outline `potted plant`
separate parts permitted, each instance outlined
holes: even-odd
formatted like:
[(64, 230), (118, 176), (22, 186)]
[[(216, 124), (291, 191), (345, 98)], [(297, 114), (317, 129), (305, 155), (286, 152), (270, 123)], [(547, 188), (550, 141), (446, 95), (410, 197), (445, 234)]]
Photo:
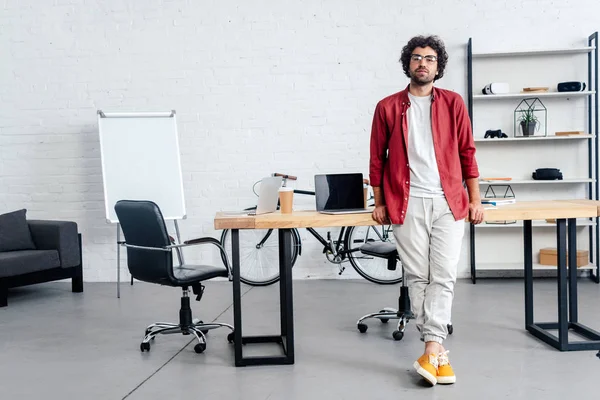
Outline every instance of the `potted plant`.
[(546, 108), (539, 98), (524, 98), (514, 110), (514, 137), (528, 137), (537, 135), (537, 132), (543, 130), (543, 136), (547, 136), (547, 110)]
[(527, 109), (521, 110), (520, 109), (521, 113), (518, 118), (523, 136), (533, 136), (536, 130), (539, 129), (538, 123), (538, 119), (536, 116), (532, 107), (528, 107)]

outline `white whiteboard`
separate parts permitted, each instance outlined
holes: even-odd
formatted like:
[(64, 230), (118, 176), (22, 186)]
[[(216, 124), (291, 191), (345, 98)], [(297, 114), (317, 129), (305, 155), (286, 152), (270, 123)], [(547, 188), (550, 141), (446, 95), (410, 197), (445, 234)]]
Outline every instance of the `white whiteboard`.
[(114, 209), (117, 200), (151, 200), (159, 206), (165, 219), (182, 219), (186, 218), (179, 147), (175, 111), (152, 113), (137, 113), (105, 112), (98, 110), (98, 120), (106, 216), (108, 222), (115, 223), (119, 222)]

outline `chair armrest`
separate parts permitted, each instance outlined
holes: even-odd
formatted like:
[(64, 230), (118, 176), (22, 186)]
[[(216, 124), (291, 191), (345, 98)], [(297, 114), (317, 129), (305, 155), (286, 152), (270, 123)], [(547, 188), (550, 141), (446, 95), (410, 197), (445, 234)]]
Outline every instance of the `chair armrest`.
[[(220, 241), (214, 238), (210, 237), (203, 237), (189, 240), (184, 242), (182, 246), (186, 246), (202, 244), (212, 244), (218, 247), (223, 261), (224, 259), (225, 266), (228, 271), (230, 281), (232, 278), (232, 269), (228, 259), (228, 257), (226, 252)], [(180, 247), (178, 246), (171, 246), (174, 247)]]
[(78, 232), (77, 223), (70, 221), (34, 220), (27, 220), (32, 237), (37, 250), (58, 250), (61, 267), (66, 268), (77, 266), (80, 264), (81, 257), (79, 245)]

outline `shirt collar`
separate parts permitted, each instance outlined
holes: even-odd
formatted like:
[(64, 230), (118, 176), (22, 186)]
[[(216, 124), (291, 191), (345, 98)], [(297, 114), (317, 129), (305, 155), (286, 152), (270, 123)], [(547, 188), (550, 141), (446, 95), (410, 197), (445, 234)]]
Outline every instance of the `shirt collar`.
[[(402, 102), (405, 103), (410, 103), (410, 100), (408, 95), (409, 91), (410, 84), (401, 92), (402, 94)], [(435, 101), (437, 94), (438, 89), (434, 86), (432, 90), (431, 99), (432, 102)]]

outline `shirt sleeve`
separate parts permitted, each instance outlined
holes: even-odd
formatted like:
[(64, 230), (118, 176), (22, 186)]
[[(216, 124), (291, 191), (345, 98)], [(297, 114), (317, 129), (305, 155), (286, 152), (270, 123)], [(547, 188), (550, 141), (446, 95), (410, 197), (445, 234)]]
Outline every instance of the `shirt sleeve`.
[(383, 170), (387, 155), (388, 139), (389, 137), (387, 124), (385, 118), (384, 108), (380, 101), (376, 107), (373, 118), (370, 143), (370, 155), (369, 176), (371, 186), (378, 187), (383, 186)]
[(459, 153), (463, 179), (478, 178), (479, 174), (478, 165), (475, 156), (476, 151), (471, 126), (471, 122), (464, 102), (460, 96), (455, 103), (456, 115), (457, 115), (458, 141)]

